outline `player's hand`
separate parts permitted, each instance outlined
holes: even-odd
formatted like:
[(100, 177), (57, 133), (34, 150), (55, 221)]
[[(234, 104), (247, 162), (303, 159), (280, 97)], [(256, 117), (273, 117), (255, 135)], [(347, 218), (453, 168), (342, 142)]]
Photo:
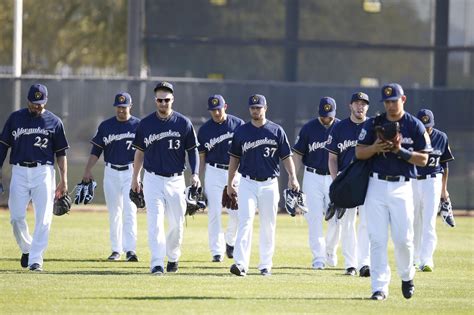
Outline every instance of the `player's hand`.
[(68, 194), (68, 187), (67, 183), (63, 180), (61, 180), (58, 185), (55, 192), (55, 200), (56, 200), (67, 194)]
[(192, 174), (191, 177), (191, 186), (197, 187), (201, 187), (201, 183), (199, 177), (199, 175), (197, 174)]
[(132, 178), (131, 187), (132, 190), (137, 193), (140, 193), (141, 189), (141, 186), (137, 178)]
[(288, 187), (289, 189), (295, 191), (300, 191), (300, 187), (298, 181), (295, 176), (291, 176), (291, 175), (289, 176)]
[(442, 189), (441, 195), (441, 199), (448, 200), (450, 200), (449, 196), (449, 192), (448, 191), (444, 189), (443, 191)]
[(86, 171), (83, 176), (82, 180), (84, 183), (88, 183), (94, 180), (92, 173), (90, 171)]
[(385, 141), (378, 138), (377, 139), (372, 145), (372, 147), (375, 153), (384, 153), (389, 152), (393, 149), (394, 145), (393, 143), (389, 141)]
[(237, 196), (237, 192), (235, 188), (235, 186), (234, 188), (231, 184), (230, 187), (228, 184), (227, 186), (227, 193), (229, 197), (236, 196)]

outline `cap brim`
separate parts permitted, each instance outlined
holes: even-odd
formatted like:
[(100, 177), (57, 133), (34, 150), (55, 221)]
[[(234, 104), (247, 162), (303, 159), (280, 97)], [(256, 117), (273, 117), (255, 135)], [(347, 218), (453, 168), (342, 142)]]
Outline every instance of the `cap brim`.
[(38, 105), (43, 105), (47, 103), (47, 99), (43, 99), (45, 100), (36, 100), (34, 101), (28, 100), (30, 103)]
[(155, 87), (154, 92), (156, 92), (158, 90), (162, 89), (167, 90), (171, 92), (173, 94), (174, 92), (171, 88), (163, 86), (158, 86), (160, 87)]
[(113, 106), (116, 107), (120, 106), (123, 107), (129, 107), (133, 105), (131, 104), (118, 104), (114, 103)]
[(249, 107), (264, 107), (267, 105), (263, 104), (250, 104)]
[(219, 105), (221, 106), (217, 106), (210, 108), (212, 107), (208, 107), (208, 110), (212, 110), (225, 108), (224, 107), (224, 105)]
[(334, 112), (326, 112), (323, 114), (319, 113), (319, 116), (322, 117), (335, 117), (336, 115), (336, 113)]
[(401, 98), (401, 96), (393, 96), (395, 97), (390, 97), (380, 100), (380, 102), (388, 101), (392, 101), (397, 100)]

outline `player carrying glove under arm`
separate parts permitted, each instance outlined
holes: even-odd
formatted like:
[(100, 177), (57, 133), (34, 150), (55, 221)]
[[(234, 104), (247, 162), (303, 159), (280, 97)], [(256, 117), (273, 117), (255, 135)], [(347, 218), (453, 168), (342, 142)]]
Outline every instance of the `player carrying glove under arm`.
[(447, 135), (443, 132), (433, 127), (435, 123), (432, 111), (426, 109), (422, 109), (418, 112), (417, 117), (425, 126), (430, 137), (431, 143), (433, 150), (429, 155), (426, 167), (417, 167), (417, 179), (413, 181), (414, 198), (415, 206), (414, 231), (414, 263), (419, 266), (420, 270), (427, 272), (433, 271), (434, 267), (433, 255), (435, 250), (437, 241), (436, 228), (436, 218), (441, 198), (449, 201), (449, 194), (447, 190), (448, 170), (448, 162), (454, 160), (453, 156), (450, 149)]
[[(127, 261), (135, 262), (139, 260), (136, 254), (137, 230), (137, 207), (131, 200), (129, 196), (131, 185), (135, 150), (132, 146), (132, 142), (135, 136), (135, 131), (140, 121), (139, 119), (131, 115), (132, 101), (130, 94), (125, 92), (121, 92), (116, 95), (113, 105), (116, 112), (115, 116), (103, 121), (99, 126), (95, 136), (91, 141), (92, 145), (91, 153), (83, 175), (82, 182), (86, 185), (89, 195), (95, 188), (89, 184), (93, 182), (92, 170), (103, 151), (105, 164), (104, 173), (104, 194), (109, 216), (111, 248), (112, 252), (107, 260), (119, 260), (123, 252), (125, 252)], [(85, 195), (85, 204), (90, 202)]]
[[(279, 191), (277, 179), (280, 173), (278, 161), (282, 160), (289, 177), (288, 188), (299, 192), (299, 184), (296, 177), (293, 161), (291, 157), (291, 151), (286, 134), (282, 127), (266, 119), (267, 103), (264, 96), (256, 94), (249, 97), (249, 109), (251, 117), (251, 121), (241, 126), (235, 131), (229, 153), (230, 159), (227, 189), (230, 198), (237, 194), (238, 204), (238, 226), (237, 237), (234, 250), (234, 264), (230, 267), (230, 272), (238, 276), (245, 276), (249, 269), (251, 252), (253, 221), (258, 206), (260, 221), (260, 262), (258, 266), (261, 275), (266, 276), (271, 275), (275, 245), (276, 216), (278, 211)], [(238, 193), (233, 185), (232, 186), (237, 169), (242, 176), (240, 181)]]
[(411, 182), (416, 176), (416, 166), (425, 166), (428, 160), (428, 154), (431, 150), (430, 140), (425, 128), (421, 122), (409, 113), (404, 111), (404, 105), (407, 99), (402, 88), (399, 84), (393, 83), (382, 87), (382, 99), (386, 111), (377, 120), (382, 125), (388, 122), (398, 122), (400, 127), (400, 134), (392, 141), (386, 141), (378, 138), (375, 131), (374, 118), (368, 119), (364, 124), (358, 139), (356, 150), (356, 157), (363, 160), (372, 158), (372, 173), (369, 180), (365, 203), (366, 216), (370, 242), (370, 260), (372, 291), (372, 300), (385, 300), (389, 293), (390, 273), (387, 249), (389, 230), (393, 240), (398, 273), (402, 281), (402, 292), (404, 297), (410, 299), (414, 293), (414, 283), (415, 269), (413, 265), (413, 221), (414, 211), (412, 186)]
[[(0, 137), (0, 166), (2, 166), (9, 148), (11, 148), (10, 157), (10, 164), (12, 164), (12, 172), (8, 204), (10, 212), (13, 233), (22, 253), (20, 265), (24, 268), (28, 267), (32, 271), (42, 271), (43, 255), (47, 247), (52, 219), (54, 200), (60, 198), (68, 193), (67, 178), (67, 166), (66, 151), (69, 147), (65, 134), (62, 121), (51, 112), (45, 109), (48, 98), (48, 92), (46, 86), (39, 84), (35, 84), (30, 87), (27, 98), (27, 107), (14, 112), (8, 117)], [(34, 235), (30, 235), (26, 219), (26, 210), (30, 199), (34, 207), (35, 219)], [(54, 187), (56, 183), (54, 166), (55, 156), (59, 168), (60, 180), (54, 193)], [(0, 183), (1, 181), (1, 168), (0, 170)]]

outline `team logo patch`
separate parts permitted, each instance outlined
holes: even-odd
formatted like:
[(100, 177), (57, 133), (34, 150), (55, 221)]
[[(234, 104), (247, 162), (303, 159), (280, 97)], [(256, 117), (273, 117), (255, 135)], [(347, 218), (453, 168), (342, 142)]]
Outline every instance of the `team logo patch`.
[(359, 135), (358, 140), (362, 141), (363, 140), (365, 139), (367, 132), (365, 129), (362, 129)]
[(36, 100), (38, 100), (42, 98), (43, 94), (41, 92), (37, 91), (38, 92), (35, 92), (34, 96)]
[(212, 105), (215, 106), (217, 106), (219, 104), (219, 100), (216, 98), (215, 97), (212, 101)]
[(363, 94), (360, 92), (359, 91), (358, 96), (359, 98), (363, 98)]
[(120, 103), (125, 103), (126, 99), (125, 96), (119, 96), (118, 100), (119, 102)]
[(323, 107), (324, 111), (329, 112), (332, 110), (332, 105), (329, 104), (325, 104)]
[(258, 104), (259, 100), (260, 99), (256, 96), (253, 96), (252, 99), (252, 103), (254, 104)]
[(424, 124), (428, 123), (430, 121), (430, 117), (426, 115), (422, 117), (421, 120)]
[(388, 96), (392, 95), (393, 91), (394, 90), (390, 87), (386, 87), (384, 90), (384, 94), (387, 96)]

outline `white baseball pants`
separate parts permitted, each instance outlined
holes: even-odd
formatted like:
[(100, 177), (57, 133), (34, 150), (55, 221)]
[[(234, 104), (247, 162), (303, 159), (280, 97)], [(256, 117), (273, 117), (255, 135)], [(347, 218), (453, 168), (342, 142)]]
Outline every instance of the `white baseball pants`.
[(442, 183), (442, 174), (438, 173), (434, 178), (430, 177), (420, 180), (414, 180), (413, 183), (415, 208), (414, 229), (414, 262), (420, 266), (427, 265), (434, 267), (433, 255), (437, 245), (436, 220), (441, 195)]
[(397, 270), (400, 277), (403, 281), (408, 281), (413, 279), (415, 275), (415, 269), (413, 265), (413, 225), (414, 213), (412, 183), (408, 181), (392, 182), (370, 177), (369, 184), (365, 202), (365, 207), (370, 243), (370, 257), (372, 292), (383, 291), (388, 297), (391, 272), (388, 262), (388, 255), (387, 251), (389, 226), (394, 245)]
[[(186, 207), (185, 194), (184, 196), (185, 184), (184, 176), (164, 177), (145, 171), (143, 180), (144, 190), (144, 195), (147, 211), (148, 239), (149, 246), (151, 253), (151, 269), (155, 266), (164, 266), (164, 257), (168, 256), (168, 262), (177, 262), (181, 255), (181, 245), (183, 237), (183, 226)], [(164, 223), (164, 219), (165, 213), (168, 220), (168, 232), (165, 236)]]
[[(330, 201), (329, 196), (329, 187), (332, 181), (331, 175), (319, 175), (305, 170), (304, 174), (302, 190), (307, 195), (306, 202), (307, 200), (308, 211), (305, 215), (308, 224), (309, 244), (313, 257), (312, 264), (317, 262), (326, 264), (326, 242), (324, 236), (323, 228), (324, 214), (328, 207)], [(328, 223), (329, 226), (334, 226), (334, 229), (339, 228), (334, 220), (330, 220)]]
[(260, 261), (258, 267), (259, 270), (266, 269), (271, 270), (272, 266), (272, 262), (275, 246), (275, 241), (276, 219), (278, 208), (279, 195), (278, 180), (275, 178), (261, 182), (242, 177), (239, 188), (238, 199), (238, 228), (236, 241), (234, 249), (234, 257), (235, 263), (242, 266), (247, 270), (249, 269), (252, 242), (253, 226), (256, 210), (258, 208), (260, 220), (260, 228), (259, 247)]
[[(205, 172), (205, 191), (208, 201), (207, 207), (208, 211), (208, 228), (209, 246), (212, 256), (217, 255), (224, 255), (226, 248), (226, 243), (231, 246), (235, 245), (236, 236), (238, 224), (238, 214), (236, 210), (225, 209), (228, 214), (228, 224), (225, 233), (222, 230), (222, 220), (221, 216), (222, 210), (222, 205), (221, 205), (224, 186), (227, 186), (228, 171), (226, 170), (217, 168), (207, 164)], [(236, 173), (236, 180), (234, 180), (238, 185), (238, 173)]]
[(110, 236), (111, 246), (112, 252), (117, 252), (119, 253), (131, 251), (136, 251), (137, 231), (137, 206), (130, 200), (129, 195), (133, 171), (133, 167), (131, 164), (128, 170), (120, 171), (113, 169), (108, 166), (104, 167), (104, 178), (103, 182), (105, 199), (109, 214)]
[[(34, 263), (43, 264), (43, 254), (47, 247), (48, 243), (50, 229), (53, 213), (55, 182), (55, 173), (54, 166), (50, 165), (42, 165), (31, 168), (13, 165), (8, 205), (10, 210), (11, 222), (17, 243), (23, 253), (29, 253), (29, 257), (28, 266)], [(31, 199), (35, 213), (35, 225), (33, 237), (31, 237), (26, 220), (26, 210)]]

